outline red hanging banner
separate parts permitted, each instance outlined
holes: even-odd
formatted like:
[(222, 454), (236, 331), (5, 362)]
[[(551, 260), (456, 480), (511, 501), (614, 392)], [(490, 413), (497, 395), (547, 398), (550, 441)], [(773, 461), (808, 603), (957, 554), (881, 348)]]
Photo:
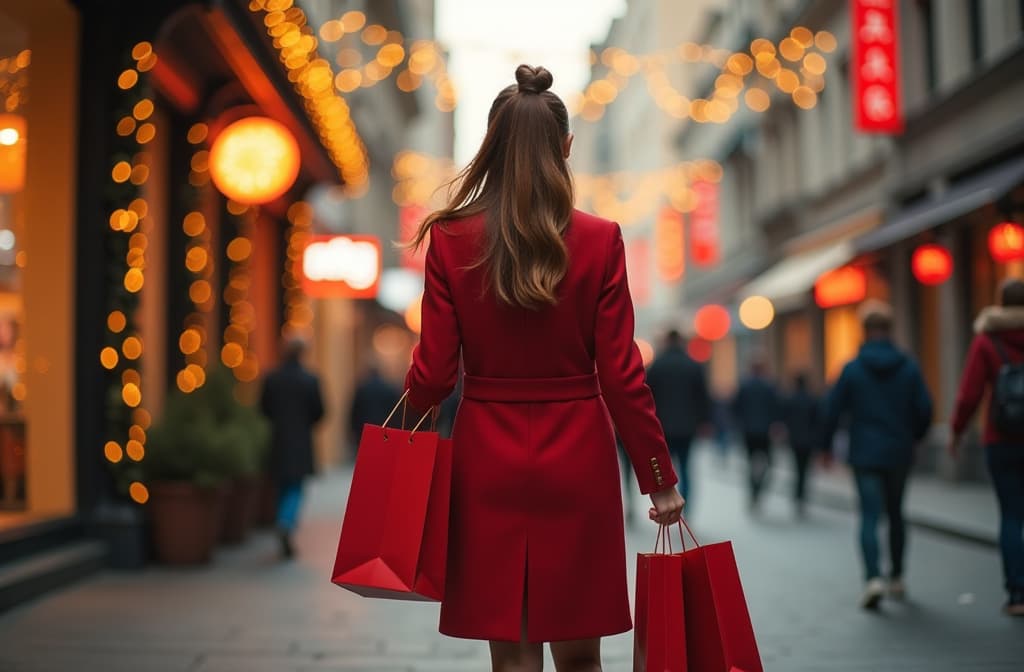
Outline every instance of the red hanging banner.
[(897, 8), (897, 0), (851, 0), (852, 56), (850, 64), (856, 129), (867, 133), (900, 134), (904, 129), (899, 61), (899, 30)]
[(696, 206), (690, 214), (690, 231), (692, 258), (695, 264), (699, 266), (713, 266), (719, 262), (719, 237), (718, 224), (719, 202), (719, 184), (704, 180), (699, 180), (692, 183), (692, 188), (697, 197)]

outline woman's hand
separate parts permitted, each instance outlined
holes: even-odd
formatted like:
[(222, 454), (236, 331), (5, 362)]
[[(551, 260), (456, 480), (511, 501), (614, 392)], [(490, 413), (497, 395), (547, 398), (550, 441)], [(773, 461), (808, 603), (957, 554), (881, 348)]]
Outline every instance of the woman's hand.
[(679, 522), (685, 501), (674, 486), (670, 486), (650, 495), (653, 505), (649, 512), (650, 519), (662, 525), (670, 525)]

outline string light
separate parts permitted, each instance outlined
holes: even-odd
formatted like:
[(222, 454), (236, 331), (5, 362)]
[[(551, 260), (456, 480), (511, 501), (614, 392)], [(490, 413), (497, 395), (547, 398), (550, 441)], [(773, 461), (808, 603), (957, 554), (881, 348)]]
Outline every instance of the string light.
[(301, 333), (309, 330), (313, 319), (313, 312), (309, 299), (302, 290), (300, 281), (302, 253), (308, 241), (313, 221), (313, 208), (302, 200), (291, 205), (286, 213), (290, 225), (286, 233), (287, 245), (282, 284), (284, 291), (284, 333)]
[(235, 236), (227, 245), (225, 250), (229, 263), (228, 283), (223, 292), (223, 299), (228, 311), (228, 325), (224, 330), (221, 362), (230, 369), (239, 382), (251, 382), (257, 379), (259, 374), (259, 363), (254, 351), (250, 347), (250, 335), (255, 325), (255, 308), (249, 300), (249, 289), (251, 285), (251, 254), (253, 249), (251, 232), (257, 213), (256, 207), (229, 202), (228, 210), (235, 222)]

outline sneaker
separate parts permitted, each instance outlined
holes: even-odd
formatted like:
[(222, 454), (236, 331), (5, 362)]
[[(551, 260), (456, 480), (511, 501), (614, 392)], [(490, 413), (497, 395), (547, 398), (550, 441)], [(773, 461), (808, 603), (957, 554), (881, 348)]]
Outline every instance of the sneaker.
[(884, 582), (879, 578), (872, 578), (867, 583), (861, 601), (861, 607), (868, 610), (873, 610), (877, 609), (886, 592), (886, 587)]
[(906, 587), (903, 581), (900, 577), (894, 577), (889, 580), (888, 589), (888, 596), (897, 600), (902, 600), (906, 599)]
[(1004, 612), (1008, 615), (1016, 617), (1024, 617), (1024, 591), (1012, 591), (1007, 603), (1004, 607)]

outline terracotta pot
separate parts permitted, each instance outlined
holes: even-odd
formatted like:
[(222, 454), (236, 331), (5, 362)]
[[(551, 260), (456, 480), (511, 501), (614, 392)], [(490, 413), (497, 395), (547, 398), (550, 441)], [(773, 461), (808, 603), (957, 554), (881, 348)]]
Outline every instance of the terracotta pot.
[(158, 561), (168, 564), (179, 565), (205, 564), (210, 561), (213, 545), (209, 531), (211, 506), (216, 495), (212, 490), (200, 488), (188, 482), (157, 482), (149, 485), (150, 498), (148, 508), (152, 524), (154, 548)]
[(232, 482), (228, 493), (221, 536), (221, 542), (232, 544), (241, 543), (252, 529), (255, 519), (258, 491), (258, 479), (254, 476), (239, 478)]
[(267, 474), (263, 474), (259, 479), (259, 491), (257, 507), (256, 527), (260, 529), (266, 529), (274, 526), (277, 519), (277, 487), (275, 481)]
[(208, 532), (211, 546), (215, 547), (220, 542), (225, 523), (228, 500), (231, 490), (231, 485), (226, 483), (211, 489), (210, 496), (210, 511), (208, 521)]

